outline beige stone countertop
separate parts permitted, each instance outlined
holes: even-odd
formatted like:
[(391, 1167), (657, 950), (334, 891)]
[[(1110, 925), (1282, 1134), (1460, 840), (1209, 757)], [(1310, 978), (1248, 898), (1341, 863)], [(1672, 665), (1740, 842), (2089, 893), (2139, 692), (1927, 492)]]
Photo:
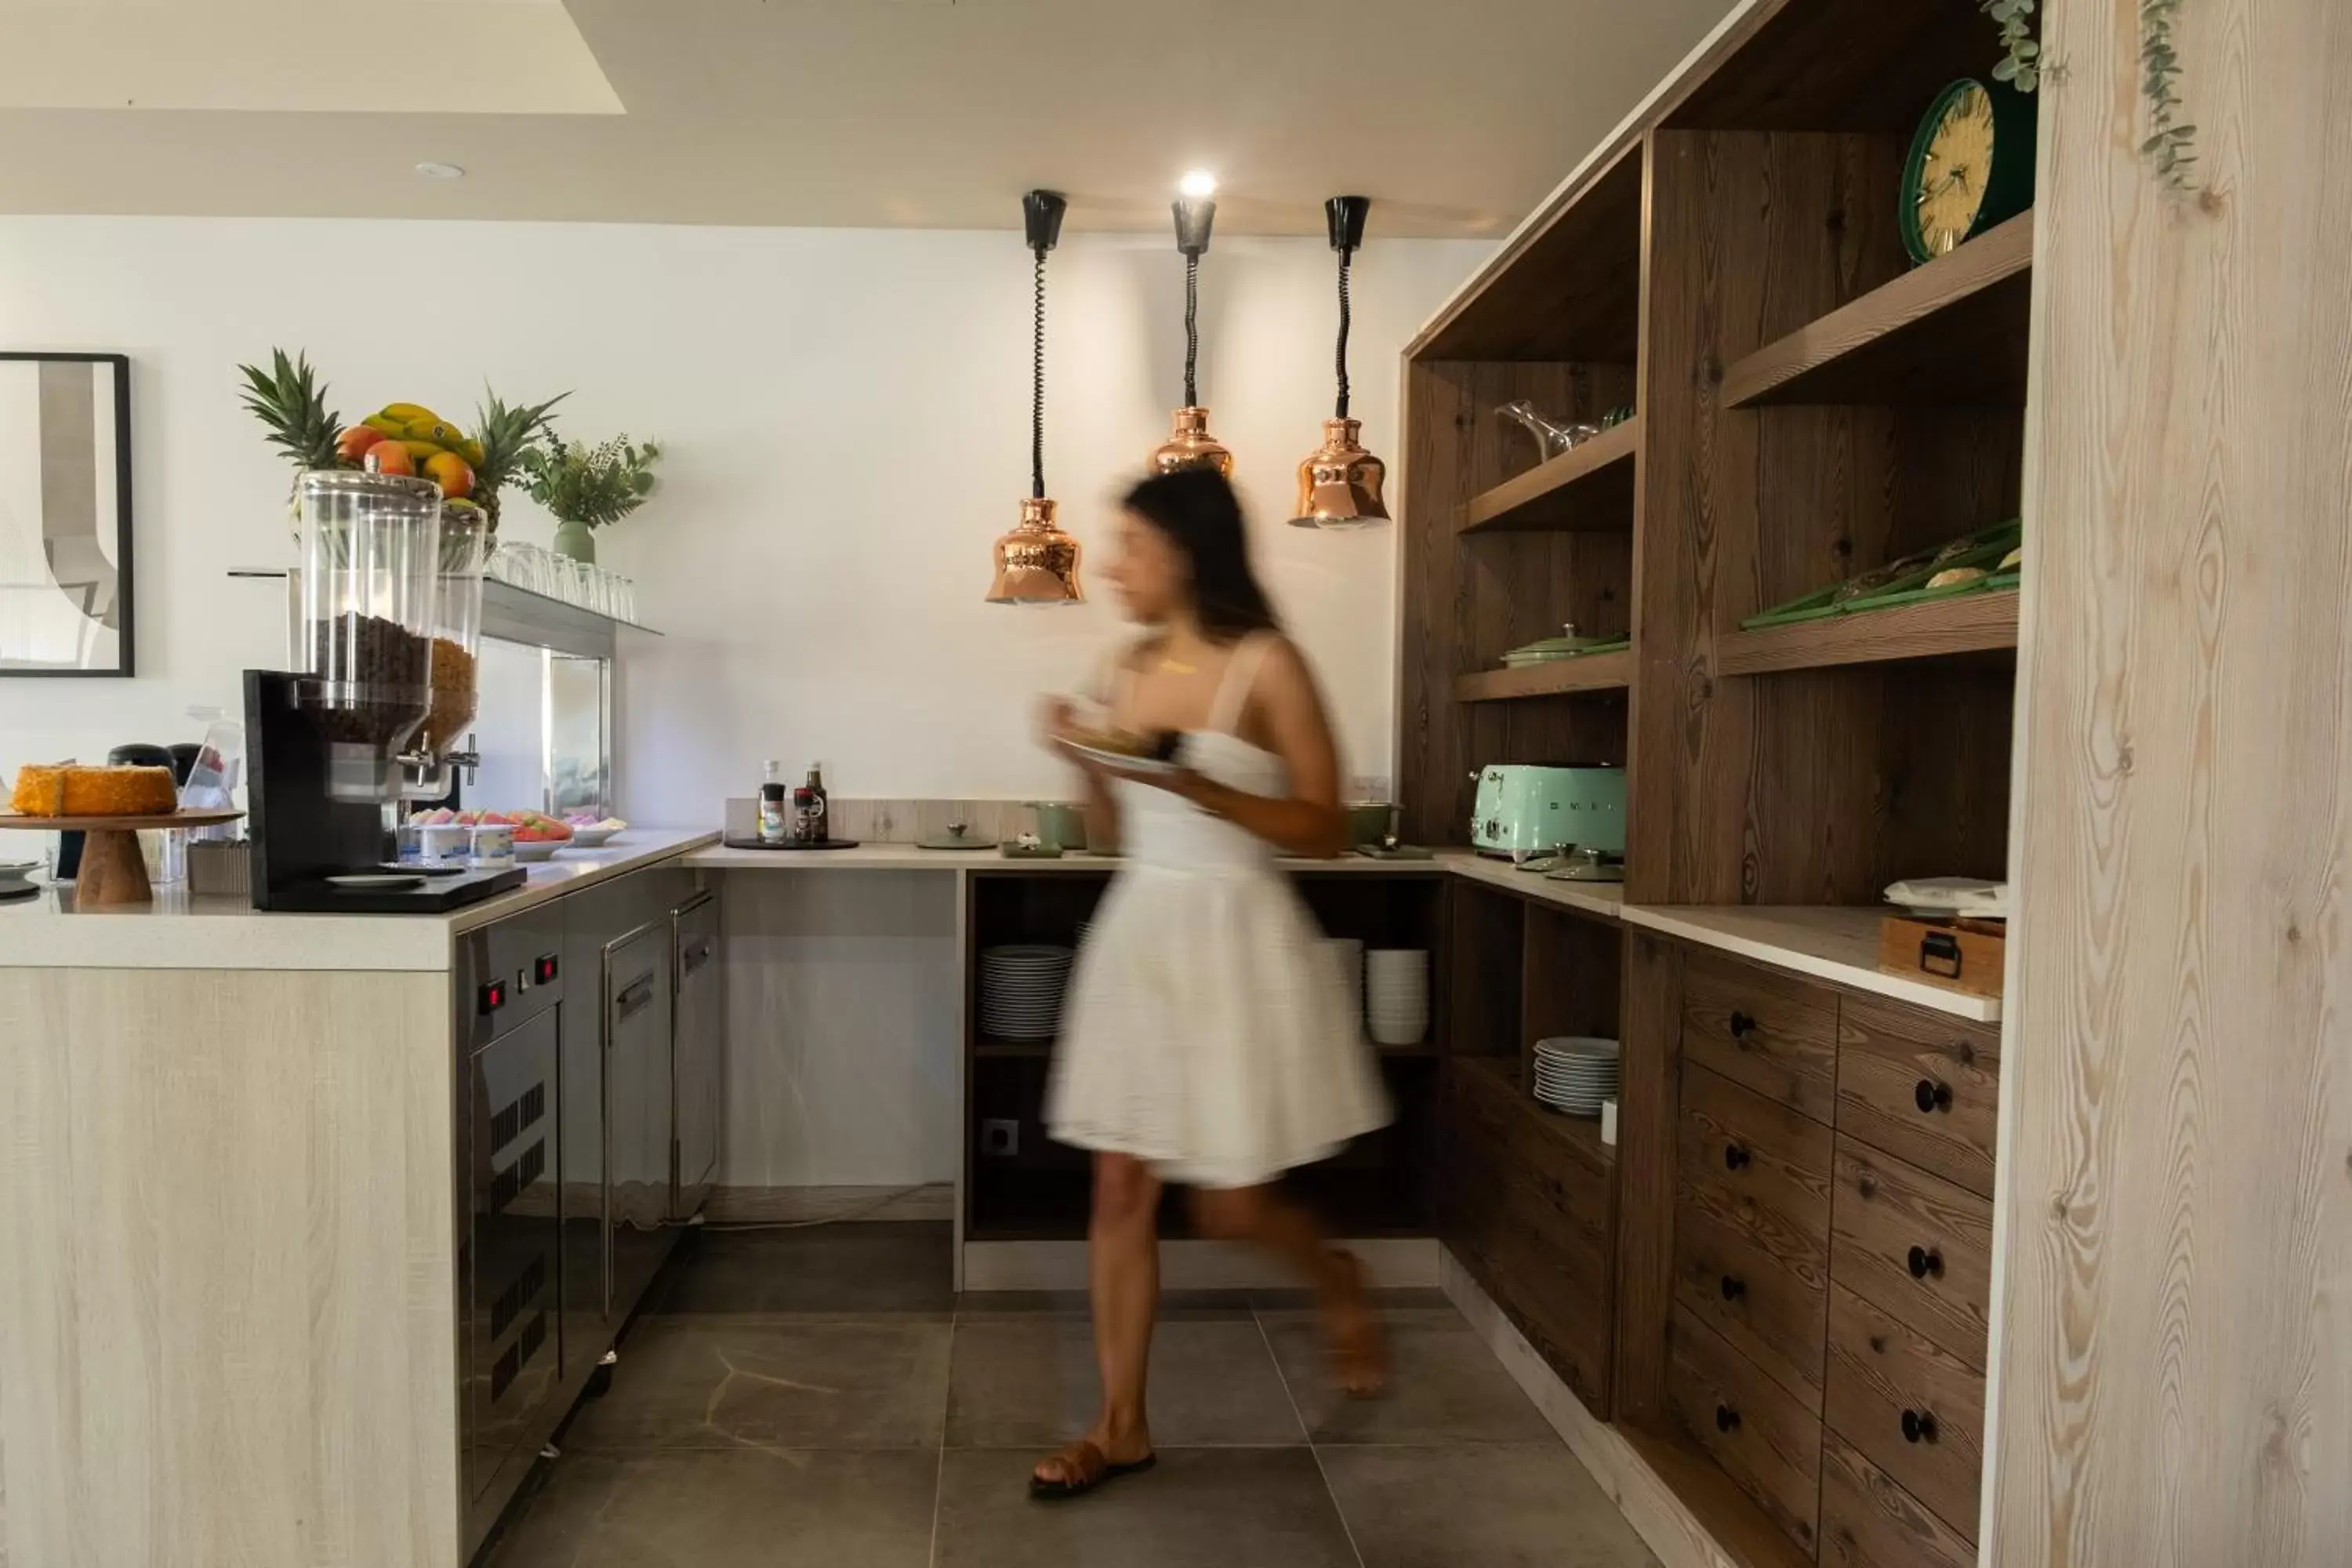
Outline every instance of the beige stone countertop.
[(551, 861), (528, 866), (525, 887), (453, 911), (435, 914), (321, 914), (257, 911), (241, 898), (193, 897), (183, 883), (161, 888), (152, 903), (85, 911), (75, 910), (71, 886), (47, 886), (34, 900), (0, 905), (0, 968), (111, 968), (339, 971), (442, 971), (451, 967), (454, 936), (611, 878), (671, 858), (719, 838), (711, 830), (630, 828), (600, 849), (562, 849)]
[[(906, 843), (877, 843), (834, 850), (804, 851), (734, 848), (721, 843), (696, 850), (686, 858), (686, 865), (698, 868), (800, 870), (902, 870), (1006, 872), (1022, 874), (1112, 873), (1124, 863), (1119, 857), (1070, 851), (1057, 858), (1018, 858), (1006, 856), (993, 845), (969, 850), (926, 850)], [(1446, 869), (1444, 857), (1432, 860), (1381, 861), (1353, 854), (1328, 859), (1285, 858), (1277, 863), (1286, 869), (1306, 874), (1360, 874), (1402, 876), (1433, 876)]]

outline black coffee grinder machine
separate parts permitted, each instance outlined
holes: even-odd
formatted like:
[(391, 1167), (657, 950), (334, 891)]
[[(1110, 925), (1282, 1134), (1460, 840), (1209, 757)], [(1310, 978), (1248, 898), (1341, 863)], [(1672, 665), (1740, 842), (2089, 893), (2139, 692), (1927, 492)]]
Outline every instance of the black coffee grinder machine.
[(245, 672), (247, 784), (253, 907), (281, 911), (381, 913), (446, 911), (523, 885), (527, 873), (519, 867), (485, 870), (398, 864), (394, 816), (403, 800), (446, 795), (455, 765), (472, 761), (446, 744), (472, 719), (486, 524), (478, 509), (444, 506), (439, 487), (425, 479), (345, 470), (317, 470), (301, 476), (302, 563), (290, 604), (293, 670)]

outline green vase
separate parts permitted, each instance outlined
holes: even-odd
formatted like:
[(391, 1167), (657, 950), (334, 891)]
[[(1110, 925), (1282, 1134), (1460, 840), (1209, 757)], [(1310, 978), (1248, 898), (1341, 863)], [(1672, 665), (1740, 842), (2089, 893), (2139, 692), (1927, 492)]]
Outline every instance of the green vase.
[(557, 555), (589, 563), (596, 562), (596, 552), (593, 530), (585, 523), (563, 522), (556, 528), (553, 537), (553, 551)]

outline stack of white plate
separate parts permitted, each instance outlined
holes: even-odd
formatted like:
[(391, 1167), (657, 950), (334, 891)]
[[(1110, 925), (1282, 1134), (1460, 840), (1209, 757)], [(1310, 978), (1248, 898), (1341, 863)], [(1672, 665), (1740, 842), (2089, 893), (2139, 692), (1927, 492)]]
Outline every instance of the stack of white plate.
[(1035, 944), (986, 948), (980, 955), (980, 1010), (982, 1033), (1004, 1041), (1050, 1040), (1058, 1031), (1066, 987), (1075, 952), (1066, 946)]
[(1430, 1015), (1429, 954), (1423, 950), (1371, 950), (1365, 953), (1365, 988), (1368, 1030), (1372, 1039), (1381, 1046), (1399, 1047), (1421, 1044), (1427, 1031)]
[(1365, 944), (1358, 939), (1333, 938), (1325, 940), (1319, 944), (1340, 977), (1353, 1008), (1357, 1027), (1362, 1027), (1365, 995)]
[(1549, 1106), (1574, 1116), (1600, 1116), (1603, 1101), (1617, 1098), (1620, 1075), (1621, 1043), (1614, 1039), (1563, 1036), (1541, 1040), (1535, 1045), (1535, 1097)]

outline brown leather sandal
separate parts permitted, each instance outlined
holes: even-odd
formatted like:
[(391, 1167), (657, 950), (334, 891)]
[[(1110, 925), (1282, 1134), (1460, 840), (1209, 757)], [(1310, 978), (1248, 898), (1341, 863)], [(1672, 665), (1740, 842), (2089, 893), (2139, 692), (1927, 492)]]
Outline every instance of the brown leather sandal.
[(1366, 1300), (1365, 1272), (1360, 1259), (1345, 1249), (1335, 1249), (1335, 1256), (1348, 1270), (1348, 1286), (1324, 1309), (1334, 1382), (1344, 1394), (1360, 1400), (1376, 1397), (1384, 1391), (1389, 1373), (1389, 1359), (1385, 1334), (1379, 1317)]
[(1102, 1449), (1088, 1438), (1074, 1441), (1049, 1458), (1060, 1463), (1065, 1476), (1056, 1481), (1032, 1473), (1029, 1490), (1033, 1499), (1040, 1500), (1068, 1500), (1087, 1494), (1115, 1479), (1150, 1469), (1156, 1463), (1156, 1454), (1147, 1454), (1138, 1460), (1118, 1463), (1111, 1462)]

